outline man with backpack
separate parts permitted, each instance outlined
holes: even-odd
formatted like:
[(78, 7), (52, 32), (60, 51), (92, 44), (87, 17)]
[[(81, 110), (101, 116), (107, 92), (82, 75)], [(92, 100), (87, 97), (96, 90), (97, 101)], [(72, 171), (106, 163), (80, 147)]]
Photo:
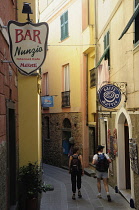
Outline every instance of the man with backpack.
[(94, 165), (96, 165), (96, 170), (97, 182), (98, 194), (98, 198), (101, 198), (101, 179), (103, 179), (104, 187), (107, 194), (108, 201), (110, 202), (111, 200), (110, 193), (109, 195), (108, 179), (108, 173), (109, 163), (111, 163), (111, 161), (108, 155), (103, 153), (104, 146), (100, 145), (98, 145), (97, 150), (97, 154), (94, 155), (92, 163)]
[(82, 197), (81, 192), (81, 177), (84, 173), (83, 169), (82, 156), (77, 153), (79, 153), (79, 149), (80, 148), (77, 147), (73, 148), (73, 154), (74, 155), (70, 156), (69, 161), (69, 173), (71, 173), (72, 190), (73, 193), (72, 198), (74, 201), (76, 198), (75, 196), (76, 192), (76, 183), (77, 185), (78, 193), (78, 197), (80, 198)]

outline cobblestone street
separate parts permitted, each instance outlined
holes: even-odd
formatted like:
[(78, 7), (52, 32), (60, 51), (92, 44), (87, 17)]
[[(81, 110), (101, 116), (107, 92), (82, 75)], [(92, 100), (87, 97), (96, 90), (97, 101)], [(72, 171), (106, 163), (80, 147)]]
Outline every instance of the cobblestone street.
[(71, 182), (70, 178), (70, 174), (68, 174), (68, 171), (60, 168), (44, 164), (43, 166), (44, 172), (44, 177), (43, 177), (47, 185), (48, 184), (52, 184), (54, 187), (54, 191), (49, 191), (45, 193), (43, 193), (41, 203), (41, 210), (112, 210), (116, 209), (121, 210), (127, 210), (131, 209), (129, 204), (120, 194), (116, 193), (115, 193), (114, 189), (110, 187), (110, 192), (112, 200), (112, 202), (108, 202), (107, 199), (106, 194), (104, 191), (104, 187), (102, 187), (102, 199), (97, 199), (97, 194), (96, 179), (92, 177), (85, 175), (82, 178), (82, 193), (83, 199), (79, 199), (76, 195), (76, 200), (72, 200)]

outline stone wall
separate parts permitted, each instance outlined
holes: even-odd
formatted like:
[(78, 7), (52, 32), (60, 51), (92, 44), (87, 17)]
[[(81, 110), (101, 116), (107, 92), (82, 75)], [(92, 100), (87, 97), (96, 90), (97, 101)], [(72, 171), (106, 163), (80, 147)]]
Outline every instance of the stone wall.
[[(82, 120), (81, 113), (58, 113), (56, 114), (43, 114), (42, 118), (42, 122), (43, 126), (42, 125), (43, 139), (43, 162), (57, 166), (62, 166), (62, 159), (64, 158), (62, 144), (63, 133), (64, 131), (68, 131), (71, 132), (71, 136), (73, 136), (75, 140), (75, 144), (78, 146), (79, 146), (81, 153), (82, 151)], [(69, 119), (69, 120), (71, 124), (71, 128), (65, 128), (63, 124), (63, 122), (65, 118)], [(49, 140), (48, 137), (48, 124), (47, 126), (48, 120), (45, 119), (48, 117), (49, 117)]]

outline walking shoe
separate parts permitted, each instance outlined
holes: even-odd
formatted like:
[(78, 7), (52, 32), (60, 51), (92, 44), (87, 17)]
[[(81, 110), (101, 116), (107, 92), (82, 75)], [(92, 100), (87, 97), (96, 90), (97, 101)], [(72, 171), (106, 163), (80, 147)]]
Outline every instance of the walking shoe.
[(100, 193), (99, 195), (98, 193), (97, 197), (101, 199), (102, 198)]
[(73, 194), (72, 197), (73, 200), (76, 200), (75, 194)]
[(78, 192), (78, 197), (81, 198), (82, 198), (82, 196), (80, 190)]
[(111, 202), (111, 198), (110, 195), (107, 195), (108, 202)]

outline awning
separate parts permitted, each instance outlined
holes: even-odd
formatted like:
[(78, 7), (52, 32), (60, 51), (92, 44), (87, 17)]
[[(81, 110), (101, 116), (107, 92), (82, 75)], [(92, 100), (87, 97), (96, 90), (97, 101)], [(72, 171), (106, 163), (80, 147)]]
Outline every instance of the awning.
[(97, 64), (95, 68), (97, 68), (101, 63), (103, 59), (107, 53), (110, 48), (110, 46), (108, 46), (105, 50), (103, 54)]
[(134, 13), (127, 24), (121, 35), (118, 40), (120, 40), (123, 36), (128, 30), (131, 25), (138, 14), (139, 12), (139, 4), (138, 4), (134, 12)]

